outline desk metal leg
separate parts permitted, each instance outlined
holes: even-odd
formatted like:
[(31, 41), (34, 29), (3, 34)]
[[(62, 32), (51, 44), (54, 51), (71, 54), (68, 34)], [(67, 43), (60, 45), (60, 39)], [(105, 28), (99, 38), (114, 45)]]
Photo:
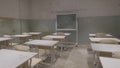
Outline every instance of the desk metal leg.
[(37, 58), (38, 57), (39, 59), (40, 55), (39, 57), (40, 52), (39, 54), (39, 48), (37, 47), (35, 47), (35, 50), (38, 54)]
[(55, 57), (55, 50), (53, 48), (50, 50), (51, 56), (51, 64), (55, 62), (56, 58)]

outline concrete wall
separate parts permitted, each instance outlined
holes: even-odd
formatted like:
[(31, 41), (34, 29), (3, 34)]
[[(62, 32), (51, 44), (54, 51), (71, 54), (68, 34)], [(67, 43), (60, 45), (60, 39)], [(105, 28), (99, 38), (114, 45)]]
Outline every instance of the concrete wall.
[[(89, 42), (88, 35), (88, 33), (104, 32), (112, 34), (118, 37), (120, 37), (119, 34), (120, 36), (119, 30), (118, 30), (120, 26), (119, 21), (120, 23), (120, 1), (118, 0), (1, 0), (0, 3), (0, 17), (4, 17), (6, 19), (2, 19), (0, 20), (4, 20), (0, 22), (1, 27), (0, 28), (1, 29), (0, 32), (2, 34), (15, 32), (18, 33), (23, 32), (34, 31), (38, 31), (47, 32), (51, 33), (55, 31), (56, 15), (61, 14), (67, 14), (73, 13), (77, 14), (78, 18), (79, 32), (79, 42)], [(12, 18), (15, 20), (9, 20), (6, 18)], [(28, 19), (32, 19), (32, 21), (30, 20), (25, 20)], [(71, 36), (75, 37), (75, 35), (73, 35)], [(18, 19), (21, 18), (21, 20)], [(23, 26), (20, 26), (21, 25)]]
[(31, 15), (31, 1), (29, 0), (0, 0), (0, 10), (1, 8), (0, 13), (0, 17), (14, 18), (19, 18), (17, 19), (21, 18), (26, 19), (30, 19)]
[[(36, 26), (31, 26), (33, 30), (45, 31), (41, 29), (43, 29), (43, 27), (47, 27), (46, 28), (45, 30), (49, 30), (49, 28), (51, 32), (54, 32), (55, 30), (55, 25), (56, 15), (59, 14), (66, 14), (73, 13), (77, 14), (78, 19), (79, 31), (79, 41), (80, 43), (89, 42), (88, 32), (89, 33), (104, 32), (112, 34), (118, 37), (120, 37), (119, 34), (120, 36), (119, 30), (116, 30), (120, 28), (120, 23), (119, 25), (120, 19), (120, 1), (118, 0), (32, 0), (32, 16), (34, 20), (37, 19), (37, 23), (33, 22), (32, 25), (38, 25)], [(42, 20), (46, 21), (46, 23), (42, 21)], [(48, 27), (52, 27), (51, 29)], [(38, 26), (39, 24), (40, 26), (40, 27)], [(75, 35), (72, 36), (75, 37)]]
[(89, 38), (88, 34), (91, 33), (95, 33), (102, 32), (111, 34), (118, 38), (120, 38), (120, 30), (119, 32), (120, 26), (120, 16), (97, 16), (95, 17), (82, 17), (78, 18), (79, 26), (79, 41), (82, 42), (87, 42), (91, 41), (87, 38)]
[(32, 9), (31, 0), (19, 0), (19, 10), (20, 14), (19, 12), (19, 18), (24, 19), (31, 19), (32, 18), (31, 14), (32, 16)]
[(84, 17), (99, 16), (109, 16), (120, 15), (120, 1), (118, 0), (113, 0), (115, 1), (111, 0), (32, 0), (32, 6), (33, 18), (36, 19), (49, 19), (53, 18), (52, 19), (56, 17), (56, 14), (65, 13), (75, 13), (80, 17)]
[[(22, 32), (29, 32), (29, 25), (28, 24), (29, 20), (21, 20), (21, 21), (18, 19), (9, 19), (3, 18), (5, 19), (1, 18), (3, 19), (0, 18), (0, 36), (3, 36), (5, 34), (20, 34)], [(22, 27), (19, 25), (21, 25), (20, 21), (21, 23), (22, 21)]]
[(0, 0), (0, 17), (6, 17), (15, 18), (19, 18), (19, 9), (18, 6), (19, 8), (18, 3), (19, 5), (18, 1), (19, 0)]
[(5, 34), (16, 34), (17, 32), (17, 34), (22, 32), (22, 31), (26, 32), (29, 31), (28, 27), (29, 27), (27, 23), (29, 21), (26, 19), (31, 19), (31, 1), (29, 0), (0, 0), (0, 36), (1, 36)]

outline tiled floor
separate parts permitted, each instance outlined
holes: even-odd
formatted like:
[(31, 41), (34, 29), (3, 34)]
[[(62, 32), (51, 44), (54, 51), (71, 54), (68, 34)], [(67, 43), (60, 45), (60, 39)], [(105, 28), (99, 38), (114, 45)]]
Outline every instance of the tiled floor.
[(67, 51), (63, 51), (61, 57), (59, 57), (55, 63), (56, 64), (51, 65), (47, 65), (41, 64), (39, 68), (95, 68), (93, 67), (93, 63), (92, 60), (93, 62), (92, 58), (93, 54), (92, 56), (92, 52), (90, 52), (87, 48), (88, 44), (86, 45), (80, 45), (77, 47), (71, 48), (73, 49), (68, 49)]

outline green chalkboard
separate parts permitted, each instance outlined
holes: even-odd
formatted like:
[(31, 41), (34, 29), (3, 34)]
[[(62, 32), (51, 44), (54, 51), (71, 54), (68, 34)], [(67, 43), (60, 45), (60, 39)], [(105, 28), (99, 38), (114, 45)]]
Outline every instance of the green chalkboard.
[(76, 29), (76, 14), (69, 14), (65, 15), (57, 15), (57, 28), (60, 29)]

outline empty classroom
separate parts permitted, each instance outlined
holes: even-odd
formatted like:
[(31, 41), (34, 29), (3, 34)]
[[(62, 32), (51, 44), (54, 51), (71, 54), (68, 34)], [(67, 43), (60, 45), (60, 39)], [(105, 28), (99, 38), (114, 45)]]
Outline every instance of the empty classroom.
[(120, 68), (120, 29), (120, 0), (0, 0), (0, 68)]

